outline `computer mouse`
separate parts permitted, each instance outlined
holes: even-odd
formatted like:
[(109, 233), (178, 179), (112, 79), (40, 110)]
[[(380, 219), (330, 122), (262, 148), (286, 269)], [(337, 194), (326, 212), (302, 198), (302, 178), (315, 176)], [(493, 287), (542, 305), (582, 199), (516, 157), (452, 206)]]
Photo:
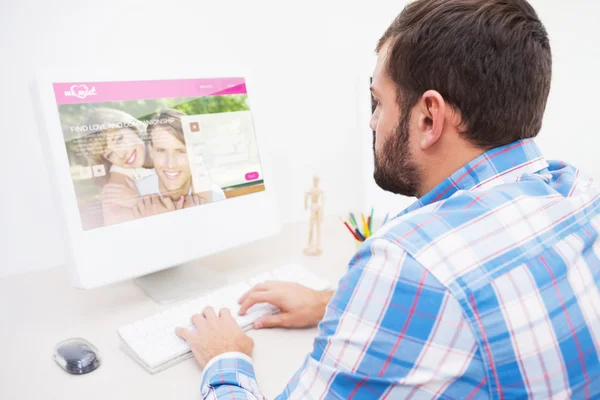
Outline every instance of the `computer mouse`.
[(73, 338), (61, 342), (56, 346), (54, 354), (54, 360), (68, 373), (79, 375), (91, 372), (98, 368), (100, 361), (97, 348), (88, 341), (81, 338)]

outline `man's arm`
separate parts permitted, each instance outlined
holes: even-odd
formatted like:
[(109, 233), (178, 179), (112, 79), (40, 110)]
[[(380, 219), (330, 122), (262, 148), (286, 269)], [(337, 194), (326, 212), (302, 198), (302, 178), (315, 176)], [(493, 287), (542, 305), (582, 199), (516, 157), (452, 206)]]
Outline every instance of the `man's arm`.
[[(383, 239), (374, 239), (364, 246), (352, 261), (348, 271), (328, 305), (311, 353), (280, 395), (279, 399), (328, 398), (420, 398), (487, 398), (486, 376), (474, 337), (457, 300), (422, 266), (396, 245)], [(241, 359), (234, 354), (224, 354), (206, 367), (203, 374), (202, 393), (205, 398), (234, 399), (261, 398), (250, 359)]]

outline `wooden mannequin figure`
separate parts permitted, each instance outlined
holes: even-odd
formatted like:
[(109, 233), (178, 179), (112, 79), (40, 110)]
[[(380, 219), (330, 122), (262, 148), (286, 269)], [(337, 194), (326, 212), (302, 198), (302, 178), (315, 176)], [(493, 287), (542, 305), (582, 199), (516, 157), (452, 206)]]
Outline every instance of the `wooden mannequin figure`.
[[(318, 186), (320, 181), (319, 177), (314, 176), (313, 181), (313, 187), (305, 193), (305, 210), (308, 209), (308, 202), (310, 198), (310, 211), (309, 234), (308, 245), (304, 252), (307, 255), (318, 255), (322, 253), (321, 242), (321, 231), (323, 219), (323, 213), (325, 194)], [(316, 232), (316, 243), (312, 240)]]

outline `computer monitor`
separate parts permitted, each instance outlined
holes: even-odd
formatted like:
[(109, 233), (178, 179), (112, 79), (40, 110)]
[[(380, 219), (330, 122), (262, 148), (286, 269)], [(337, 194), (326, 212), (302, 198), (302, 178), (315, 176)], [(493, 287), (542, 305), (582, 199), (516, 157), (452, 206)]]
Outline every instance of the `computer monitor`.
[(190, 72), (152, 74), (122, 73), (50, 72), (39, 78), (40, 125), (52, 186), (63, 225), (66, 261), (71, 281), (76, 287), (88, 289), (153, 273), (274, 234), (280, 229), (264, 139), (259, 128), (261, 111), (253, 101), (258, 92), (250, 74), (221, 67), (212, 70), (206, 66)]

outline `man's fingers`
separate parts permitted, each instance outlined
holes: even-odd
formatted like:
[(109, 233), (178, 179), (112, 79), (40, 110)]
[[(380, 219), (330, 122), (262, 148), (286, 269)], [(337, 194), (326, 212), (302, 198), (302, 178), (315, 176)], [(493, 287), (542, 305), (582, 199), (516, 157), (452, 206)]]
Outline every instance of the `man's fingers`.
[(186, 341), (188, 341), (189, 338), (191, 338), (192, 332), (189, 330), (185, 328), (177, 327), (175, 331), (176, 335), (182, 339)]
[(163, 197), (162, 200), (163, 205), (170, 211), (174, 211), (175, 210), (175, 206), (171, 198), (169, 197)]
[(253, 327), (255, 329), (259, 329), (277, 327), (286, 327), (288, 324), (288, 318), (287, 314), (277, 314), (275, 315), (270, 315), (263, 317), (258, 320), (254, 322)]
[(108, 185), (103, 188), (101, 193), (101, 197), (114, 196), (121, 195), (123, 194), (123, 190), (121, 188), (117, 187), (107, 187)]
[(120, 191), (118, 187), (115, 186), (117, 185), (111, 184), (107, 184), (102, 188), (101, 195), (105, 195), (109, 193), (114, 193)]
[(134, 197), (123, 193), (125, 192), (118, 190), (109, 189), (102, 192), (101, 195), (102, 198), (115, 197)]
[(102, 189), (101, 194), (102, 195), (125, 195), (129, 196), (138, 195), (136, 194), (138, 193), (128, 189), (121, 185), (113, 185), (109, 186), (107, 185)]
[(206, 320), (202, 314), (194, 314), (191, 319), (193, 324), (195, 325), (198, 330), (202, 329), (205, 325), (206, 324)]
[(106, 183), (108, 184), (104, 185), (102, 190), (106, 190), (110, 188), (116, 189), (120, 189), (124, 187), (124, 185), (116, 183)]
[(160, 196), (156, 195), (152, 195), (151, 198), (151, 200), (152, 204), (157, 205), (162, 205), (162, 201)]
[(258, 303), (273, 303), (274, 298), (275, 296), (273, 292), (267, 291), (260, 291), (249, 294), (240, 307), (239, 315), (244, 315), (249, 308)]
[(189, 206), (193, 206), (195, 205), (194, 203), (193, 196), (191, 195), (187, 195), (186, 198), (186, 202)]
[(229, 309), (227, 308), (222, 308), (219, 312), (219, 316), (222, 318), (227, 317), (231, 317), (231, 313)]
[(137, 195), (129, 194), (125, 194), (121, 192), (107, 192), (109, 193), (105, 193), (101, 194), (101, 199), (104, 201), (127, 201), (137, 199), (138, 197)]
[[(137, 214), (138, 214), (137, 218), (144, 216), (146, 211), (146, 208), (144, 200), (140, 200), (137, 205), (134, 209), (135, 210), (137, 210)], [(134, 212), (135, 215), (135, 211)]]
[(239, 304), (243, 303), (250, 294), (259, 291), (264, 291), (269, 290), (270, 286), (266, 283), (259, 283), (261, 284), (257, 284), (254, 286), (240, 297), (239, 301), (238, 299), (238, 304)]
[(207, 307), (203, 310), (202, 314), (205, 318), (208, 322), (209, 321), (216, 318), (217, 317), (215, 312), (213, 308), (211, 307)]

